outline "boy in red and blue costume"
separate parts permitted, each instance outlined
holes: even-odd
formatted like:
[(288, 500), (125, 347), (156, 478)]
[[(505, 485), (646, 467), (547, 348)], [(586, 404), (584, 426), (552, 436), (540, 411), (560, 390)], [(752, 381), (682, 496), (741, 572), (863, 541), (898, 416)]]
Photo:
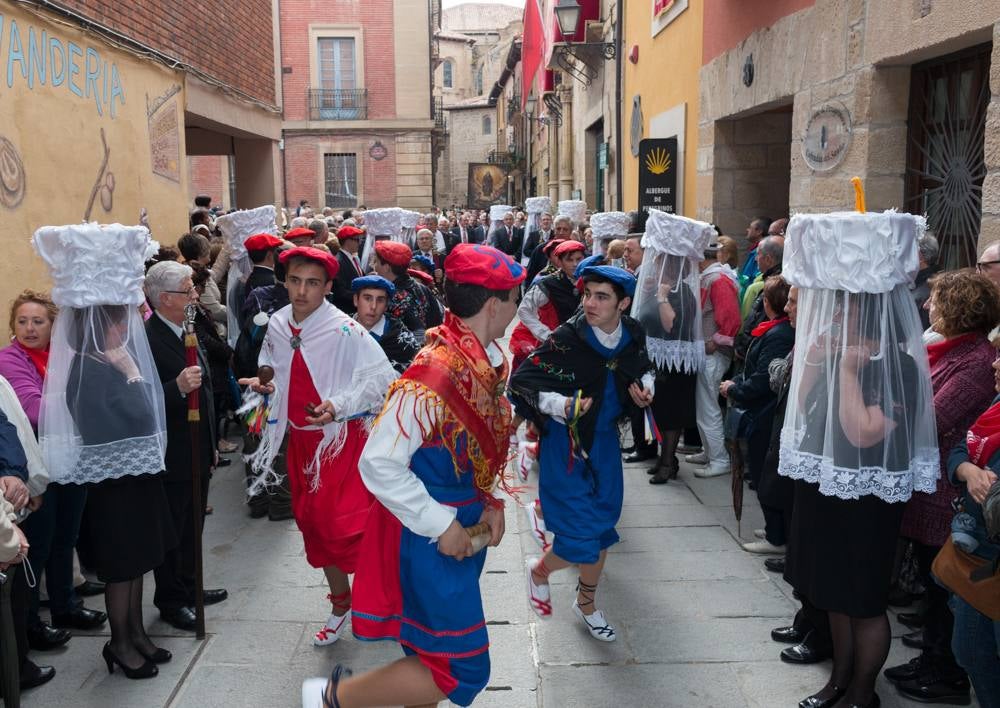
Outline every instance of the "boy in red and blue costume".
[[(511, 417), (510, 405), (502, 395), (508, 374), (506, 359), (494, 341), (503, 336), (516, 311), (518, 290), (525, 270), (504, 253), (483, 244), (459, 244), (447, 257), (445, 290), (450, 307), (441, 326), (427, 331), (425, 346), (401, 378), (390, 387), (388, 398), (359, 462), (363, 480), (377, 500), (368, 521), (355, 580), (352, 630), (360, 639), (399, 641), (406, 657), (375, 671), (352, 678), (339, 666), (324, 690), (324, 705), (335, 707), (402, 705), (434, 705), (446, 699), (463, 706), (470, 705), (487, 684), (490, 671), (489, 644), (479, 584), (486, 552), (474, 552), (467, 528), (485, 522), (490, 529), (490, 545), (498, 545), (504, 530), (503, 504), (492, 495), (507, 464)], [(316, 684), (305, 683), (303, 695), (309, 697)]]

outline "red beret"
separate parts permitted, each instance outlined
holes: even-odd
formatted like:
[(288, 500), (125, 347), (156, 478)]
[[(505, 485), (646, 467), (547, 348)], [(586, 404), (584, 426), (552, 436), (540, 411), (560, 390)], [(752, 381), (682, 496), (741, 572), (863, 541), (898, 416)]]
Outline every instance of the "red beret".
[(542, 246), (543, 253), (547, 256), (551, 256), (553, 249), (566, 242), (566, 239), (551, 239)]
[(412, 277), (421, 281), (429, 286), (433, 286), (434, 280), (431, 275), (421, 270), (410, 268), (407, 272)]
[(339, 270), (339, 264), (336, 258), (328, 252), (320, 249), (306, 246), (299, 246), (283, 251), (279, 256), (279, 262), (286, 265), (290, 259), (298, 257), (309, 259), (323, 266), (326, 270), (330, 279), (335, 278)]
[(309, 229), (303, 228), (298, 228), (292, 229), (285, 233), (284, 239), (290, 240), (307, 237), (311, 239), (315, 236), (315, 232)]
[(585, 250), (585, 245), (581, 242), (574, 240), (567, 240), (559, 244), (552, 252), (553, 255), (560, 258), (570, 253), (578, 251), (583, 253)]
[(247, 251), (263, 251), (273, 249), (281, 245), (282, 240), (270, 234), (264, 233), (251, 236), (243, 243)]
[(525, 269), (506, 254), (490, 246), (468, 243), (456, 245), (446, 259), (444, 264), (447, 278), (455, 283), (477, 285), (492, 290), (509, 290), (522, 282), (526, 276)]
[(404, 243), (388, 240), (375, 241), (375, 250), (380, 260), (390, 265), (399, 266), (408, 266), (412, 259), (412, 250)]
[(337, 231), (336, 236), (340, 239), (351, 238), (358, 239), (364, 235), (364, 231), (351, 225), (347, 225), (342, 227)]

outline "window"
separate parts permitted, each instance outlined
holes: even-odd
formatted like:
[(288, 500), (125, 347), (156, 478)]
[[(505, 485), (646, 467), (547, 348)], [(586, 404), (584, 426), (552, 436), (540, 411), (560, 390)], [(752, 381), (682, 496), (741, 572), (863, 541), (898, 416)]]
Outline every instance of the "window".
[(317, 54), (319, 87), (317, 93), (317, 106), (320, 119), (337, 120), (364, 119), (365, 111), (364, 89), (357, 88), (355, 42), (354, 37), (323, 37), (318, 39)]
[(491, 120), (490, 116), (486, 115), (482, 117), (482, 131), (483, 135), (490, 135), (492, 132), (492, 127)]
[(449, 60), (445, 60), (443, 63), (443, 86), (446, 88), (453, 88), (453, 63)]
[(476, 72), (475, 81), (475, 92), (477, 96), (484, 94), (484, 80), (483, 73), (484, 71), (483, 66), (480, 66)]
[(353, 207), (357, 205), (357, 166), (356, 153), (325, 153), (324, 158), (325, 198), (325, 205), (334, 208), (342, 208)]

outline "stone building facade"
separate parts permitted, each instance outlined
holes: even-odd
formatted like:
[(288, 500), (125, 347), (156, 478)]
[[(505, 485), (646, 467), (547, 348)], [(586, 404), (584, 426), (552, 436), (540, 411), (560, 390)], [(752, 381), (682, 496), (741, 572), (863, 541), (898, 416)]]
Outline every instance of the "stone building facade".
[(997, 4), (957, 0), (775, 0), (759, 11), (758, 4), (705, 0), (697, 165), (698, 215), (730, 233), (741, 233), (752, 216), (849, 209), (854, 205), (849, 179), (856, 174), (864, 180), (869, 210), (893, 208), (926, 214), (942, 245), (945, 266), (968, 266), (985, 245), (1000, 239), (1000, 10)]
[(335, 0), (321, 4), (308, 0), (282, 0), (280, 7), (280, 55), (284, 113), (283, 133), (285, 182), (288, 206), (296, 205), (305, 198), (314, 206), (342, 209), (362, 205), (369, 207), (399, 206), (422, 211), (430, 208), (433, 200), (433, 151), (435, 120), (432, 96), (432, 39), (439, 2), (393, 2), (389, 0)]

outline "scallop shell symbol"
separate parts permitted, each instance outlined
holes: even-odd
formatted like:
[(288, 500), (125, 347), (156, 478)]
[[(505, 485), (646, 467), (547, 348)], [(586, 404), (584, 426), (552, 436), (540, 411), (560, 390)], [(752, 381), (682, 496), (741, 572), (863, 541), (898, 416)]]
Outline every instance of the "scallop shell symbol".
[(646, 167), (652, 174), (657, 175), (663, 174), (669, 170), (671, 165), (671, 161), (669, 153), (664, 148), (656, 148), (647, 155), (645, 161)]
[(26, 179), (22, 160), (15, 146), (6, 137), (0, 136), (0, 203), (5, 207), (12, 209), (17, 207), (23, 199), (26, 191)]

